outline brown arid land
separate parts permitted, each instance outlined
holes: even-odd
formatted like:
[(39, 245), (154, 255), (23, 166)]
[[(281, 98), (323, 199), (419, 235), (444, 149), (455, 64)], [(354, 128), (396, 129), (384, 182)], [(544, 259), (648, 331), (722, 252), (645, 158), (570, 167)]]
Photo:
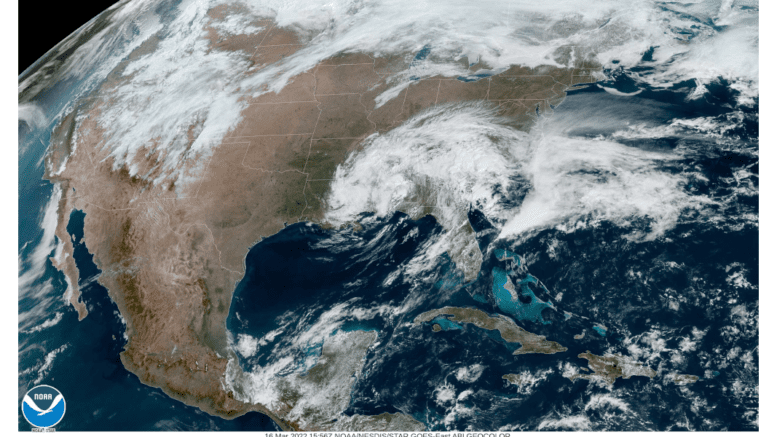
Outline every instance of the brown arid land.
[[(73, 208), (85, 212), (84, 241), (101, 273), (98, 281), (107, 288), (126, 322), (127, 343), (121, 357), (123, 365), (148, 385), (160, 388), (171, 397), (215, 415), (230, 419), (254, 410), (268, 415), (285, 430), (332, 428), (317, 411), (310, 412), (311, 420), (300, 421), (288, 416), (299, 400), (290, 395), (281, 409), (238, 400), (225, 383), (228, 360), (235, 355), (228, 343), (226, 322), (235, 286), (245, 272), (245, 256), (255, 243), (294, 222), (309, 221), (323, 225), (328, 190), (336, 168), (371, 134), (383, 134), (427, 108), (449, 102), (483, 100), (514, 120), (514, 127), (527, 130), (539, 116), (561, 102), (570, 86), (594, 81), (590, 75), (596, 64), (582, 61), (570, 68), (515, 66), (500, 74), (469, 83), (449, 77), (433, 77), (414, 81), (394, 98), (378, 107), (375, 98), (391, 86), (392, 73), (405, 69), (413, 55), (377, 59), (363, 52), (338, 55), (291, 79), (282, 92), (242, 96), (246, 108), (237, 127), (206, 150), (191, 150), (197, 130), (195, 125), (183, 134), (189, 146), (180, 159), (176, 174), (167, 172), (161, 164), (170, 152), (158, 146), (159, 138), (136, 138), (144, 146), (129, 165), (117, 165), (106, 146), (105, 132), (98, 121), (102, 111), (111, 104), (111, 92), (128, 80), (120, 74), (126, 61), (89, 97), (80, 101), (54, 131), (47, 156), (47, 179), (61, 187), (63, 193), (58, 212), (57, 238), (64, 243), (63, 254), (55, 263), (69, 281), (68, 298), (82, 320), (88, 314), (77, 287), (79, 274), (72, 255), (73, 247), (66, 229)], [(213, 35), (210, 50), (243, 51), (257, 72), (300, 49), (303, 43), (293, 32), (268, 24), (263, 34), (222, 40)], [(463, 209), (456, 227), (445, 229), (457, 243), (449, 254), (468, 280), (476, 277), (482, 258)], [(353, 429), (418, 428), (418, 422), (401, 415), (383, 415), (372, 418), (351, 418), (343, 422)], [(415, 218), (437, 212), (421, 198), (408, 200), (402, 209)], [(156, 48), (153, 39), (139, 47), (129, 60)], [(213, 11), (214, 20), (227, 11)]]

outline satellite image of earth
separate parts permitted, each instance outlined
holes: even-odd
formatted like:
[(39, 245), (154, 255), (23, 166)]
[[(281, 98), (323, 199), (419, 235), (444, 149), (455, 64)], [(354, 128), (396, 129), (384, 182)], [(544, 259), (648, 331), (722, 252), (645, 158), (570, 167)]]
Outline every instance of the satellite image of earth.
[[(58, 44), (18, 77), (18, 403), (37, 385), (56, 387), (68, 404), (57, 430), (329, 430), (333, 431), (540, 430), (759, 430), (759, 3), (750, 0), (654, 1), (199, 0), (129, 0), (116, 3)], [(19, 408), (18, 430), (31, 429)]]

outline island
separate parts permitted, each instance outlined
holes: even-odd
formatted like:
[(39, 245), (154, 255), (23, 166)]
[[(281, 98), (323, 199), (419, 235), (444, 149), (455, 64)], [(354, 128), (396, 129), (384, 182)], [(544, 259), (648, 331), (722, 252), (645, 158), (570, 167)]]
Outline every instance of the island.
[(695, 383), (699, 380), (699, 376), (684, 374), (671, 373), (667, 375), (675, 384), (680, 385), (686, 385)]
[(595, 324), (592, 329), (600, 335), (600, 336), (605, 337), (607, 334), (608, 328), (601, 324)]
[(628, 357), (618, 354), (607, 354), (600, 356), (593, 354), (589, 351), (578, 355), (578, 358), (582, 358), (588, 360), (588, 368), (594, 373), (578, 374), (574, 374), (567, 377), (573, 382), (578, 379), (597, 380), (602, 381), (608, 385), (612, 385), (618, 378), (628, 379), (634, 376), (644, 376), (651, 379), (656, 376), (656, 371)]
[[(514, 355), (534, 353), (553, 354), (566, 351), (567, 348), (554, 341), (548, 341), (545, 336), (532, 333), (520, 327), (511, 319), (502, 315), (492, 316), (478, 309), (454, 307), (445, 307), (422, 313), (415, 318), (413, 324), (418, 325), (433, 321), (437, 322), (433, 327), (434, 332), (438, 332), (445, 329), (442, 325), (447, 322), (439, 323), (443, 320), (455, 324), (471, 324), (479, 328), (489, 330), (497, 330), (505, 341), (509, 343), (520, 343), (521, 347), (513, 352)], [(459, 327), (451, 327), (447, 329), (462, 329)]]
[(497, 259), (501, 261), (508, 261), (508, 260), (513, 262), (517, 265), (521, 265), (520, 257), (519, 255), (509, 250), (505, 249), (495, 249), (494, 253)]

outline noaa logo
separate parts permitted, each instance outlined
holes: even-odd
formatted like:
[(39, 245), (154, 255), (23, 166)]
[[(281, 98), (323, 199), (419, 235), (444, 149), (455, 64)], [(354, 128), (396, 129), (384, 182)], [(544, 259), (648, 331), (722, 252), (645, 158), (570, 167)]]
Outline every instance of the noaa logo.
[(56, 388), (46, 385), (39, 385), (28, 391), (25, 395), (22, 402), (22, 411), (25, 418), (33, 427), (42, 428), (49, 428), (54, 426), (60, 422), (64, 416), (66, 404), (63, 395)]

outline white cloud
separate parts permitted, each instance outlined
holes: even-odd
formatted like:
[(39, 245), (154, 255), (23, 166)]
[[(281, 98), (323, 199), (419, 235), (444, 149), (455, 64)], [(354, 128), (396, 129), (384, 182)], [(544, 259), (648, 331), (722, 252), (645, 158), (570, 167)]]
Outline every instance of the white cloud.
[(541, 422), (537, 429), (542, 430), (546, 429), (553, 430), (569, 430), (582, 431), (591, 429), (591, 423), (587, 416), (581, 414), (579, 415), (569, 416), (557, 419), (546, 419)]
[(527, 135), (502, 124), (486, 104), (468, 104), (438, 106), (418, 115), (397, 128), (383, 135), (374, 135), (366, 140), (364, 150), (348, 159), (346, 163), (337, 169), (328, 201), (329, 207), (326, 219), (333, 223), (347, 223), (362, 211), (374, 211), (381, 215), (389, 214), (403, 206), (417, 208), (423, 205), (411, 199), (419, 198), (421, 193), (431, 193), (429, 198), (421, 198), (427, 205), (438, 206), (437, 217), (448, 230), (457, 227), (461, 211), (475, 203), (486, 209), (494, 209), (499, 198), (492, 193), (493, 184), (507, 185), (512, 163), (511, 144), (521, 142)]
[(236, 346), (236, 350), (241, 355), (246, 358), (254, 355), (258, 348), (259, 344), (259, 340), (249, 335), (240, 333), (242, 334), (238, 334), (238, 342)]
[(518, 210), (504, 225), (500, 237), (504, 238), (524, 234), (528, 231), (557, 227), (570, 231), (580, 227), (594, 226), (603, 221), (608, 221), (620, 226), (627, 226), (637, 219), (648, 218), (651, 227), (649, 231), (637, 233), (631, 236), (638, 239), (652, 239), (674, 226), (685, 208), (697, 208), (709, 201), (686, 194), (682, 188), (686, 176), (662, 171), (658, 168), (666, 162), (678, 159), (679, 155), (647, 151), (623, 145), (614, 140), (568, 137), (556, 129), (552, 121), (537, 124), (524, 150), (519, 171), (531, 185), (531, 189)]
[(53, 326), (59, 323), (62, 319), (64, 313), (56, 312), (53, 318), (46, 320), (42, 323), (34, 326), (28, 330), (22, 332), (31, 333), (38, 332)]
[(48, 353), (44, 358), (43, 362), (37, 371), (38, 375), (33, 384), (38, 384), (42, 382), (44, 378), (46, 378), (51, 370), (54, 361), (58, 354), (64, 351), (69, 345), (65, 344), (60, 347), (55, 349)]
[(42, 218), (39, 224), (43, 232), (40, 240), (33, 250), (23, 259), (23, 254), (19, 252), (18, 300), (30, 299), (35, 303), (30, 310), (19, 314), (19, 323), (20, 329), (26, 330), (43, 318), (49, 315), (49, 307), (54, 302), (53, 295), (54, 289), (51, 278), (42, 283), (40, 281), (44, 276), (48, 259), (57, 246), (55, 232), (58, 221), (57, 213), (61, 196), (61, 188), (55, 184), (52, 195), (42, 212)]
[(45, 114), (39, 106), (33, 103), (23, 103), (18, 106), (18, 120), (26, 123), (34, 128), (44, 127), (47, 122)]
[(463, 382), (470, 383), (474, 382), (480, 378), (484, 370), (484, 366), (479, 364), (472, 364), (474, 365), (465, 366), (460, 368), (456, 371), (455, 376), (459, 381)]
[[(432, 108), (383, 135), (374, 135), (366, 140), (364, 149), (351, 157), (337, 169), (328, 201), (327, 221), (338, 224), (351, 220), (363, 211), (374, 211), (384, 216), (398, 209), (412, 210), (422, 203), (443, 206), (434, 213), (446, 229), (455, 229), (462, 211), (474, 204), (501, 228), (500, 238), (530, 235), (534, 231), (554, 227), (569, 231), (582, 227), (595, 226), (604, 220), (626, 227), (636, 220), (647, 219), (651, 228), (635, 232), (630, 238), (651, 239), (672, 228), (685, 210), (700, 209), (713, 202), (709, 198), (690, 195), (683, 190), (688, 176), (660, 170), (664, 164), (681, 158), (680, 154), (646, 151), (606, 139), (569, 137), (554, 119), (544, 119), (527, 134), (508, 127), (487, 106), (480, 104), (464, 104)], [(516, 189), (515, 183), (528, 192), (520, 204), (506, 202), (508, 191)]]

